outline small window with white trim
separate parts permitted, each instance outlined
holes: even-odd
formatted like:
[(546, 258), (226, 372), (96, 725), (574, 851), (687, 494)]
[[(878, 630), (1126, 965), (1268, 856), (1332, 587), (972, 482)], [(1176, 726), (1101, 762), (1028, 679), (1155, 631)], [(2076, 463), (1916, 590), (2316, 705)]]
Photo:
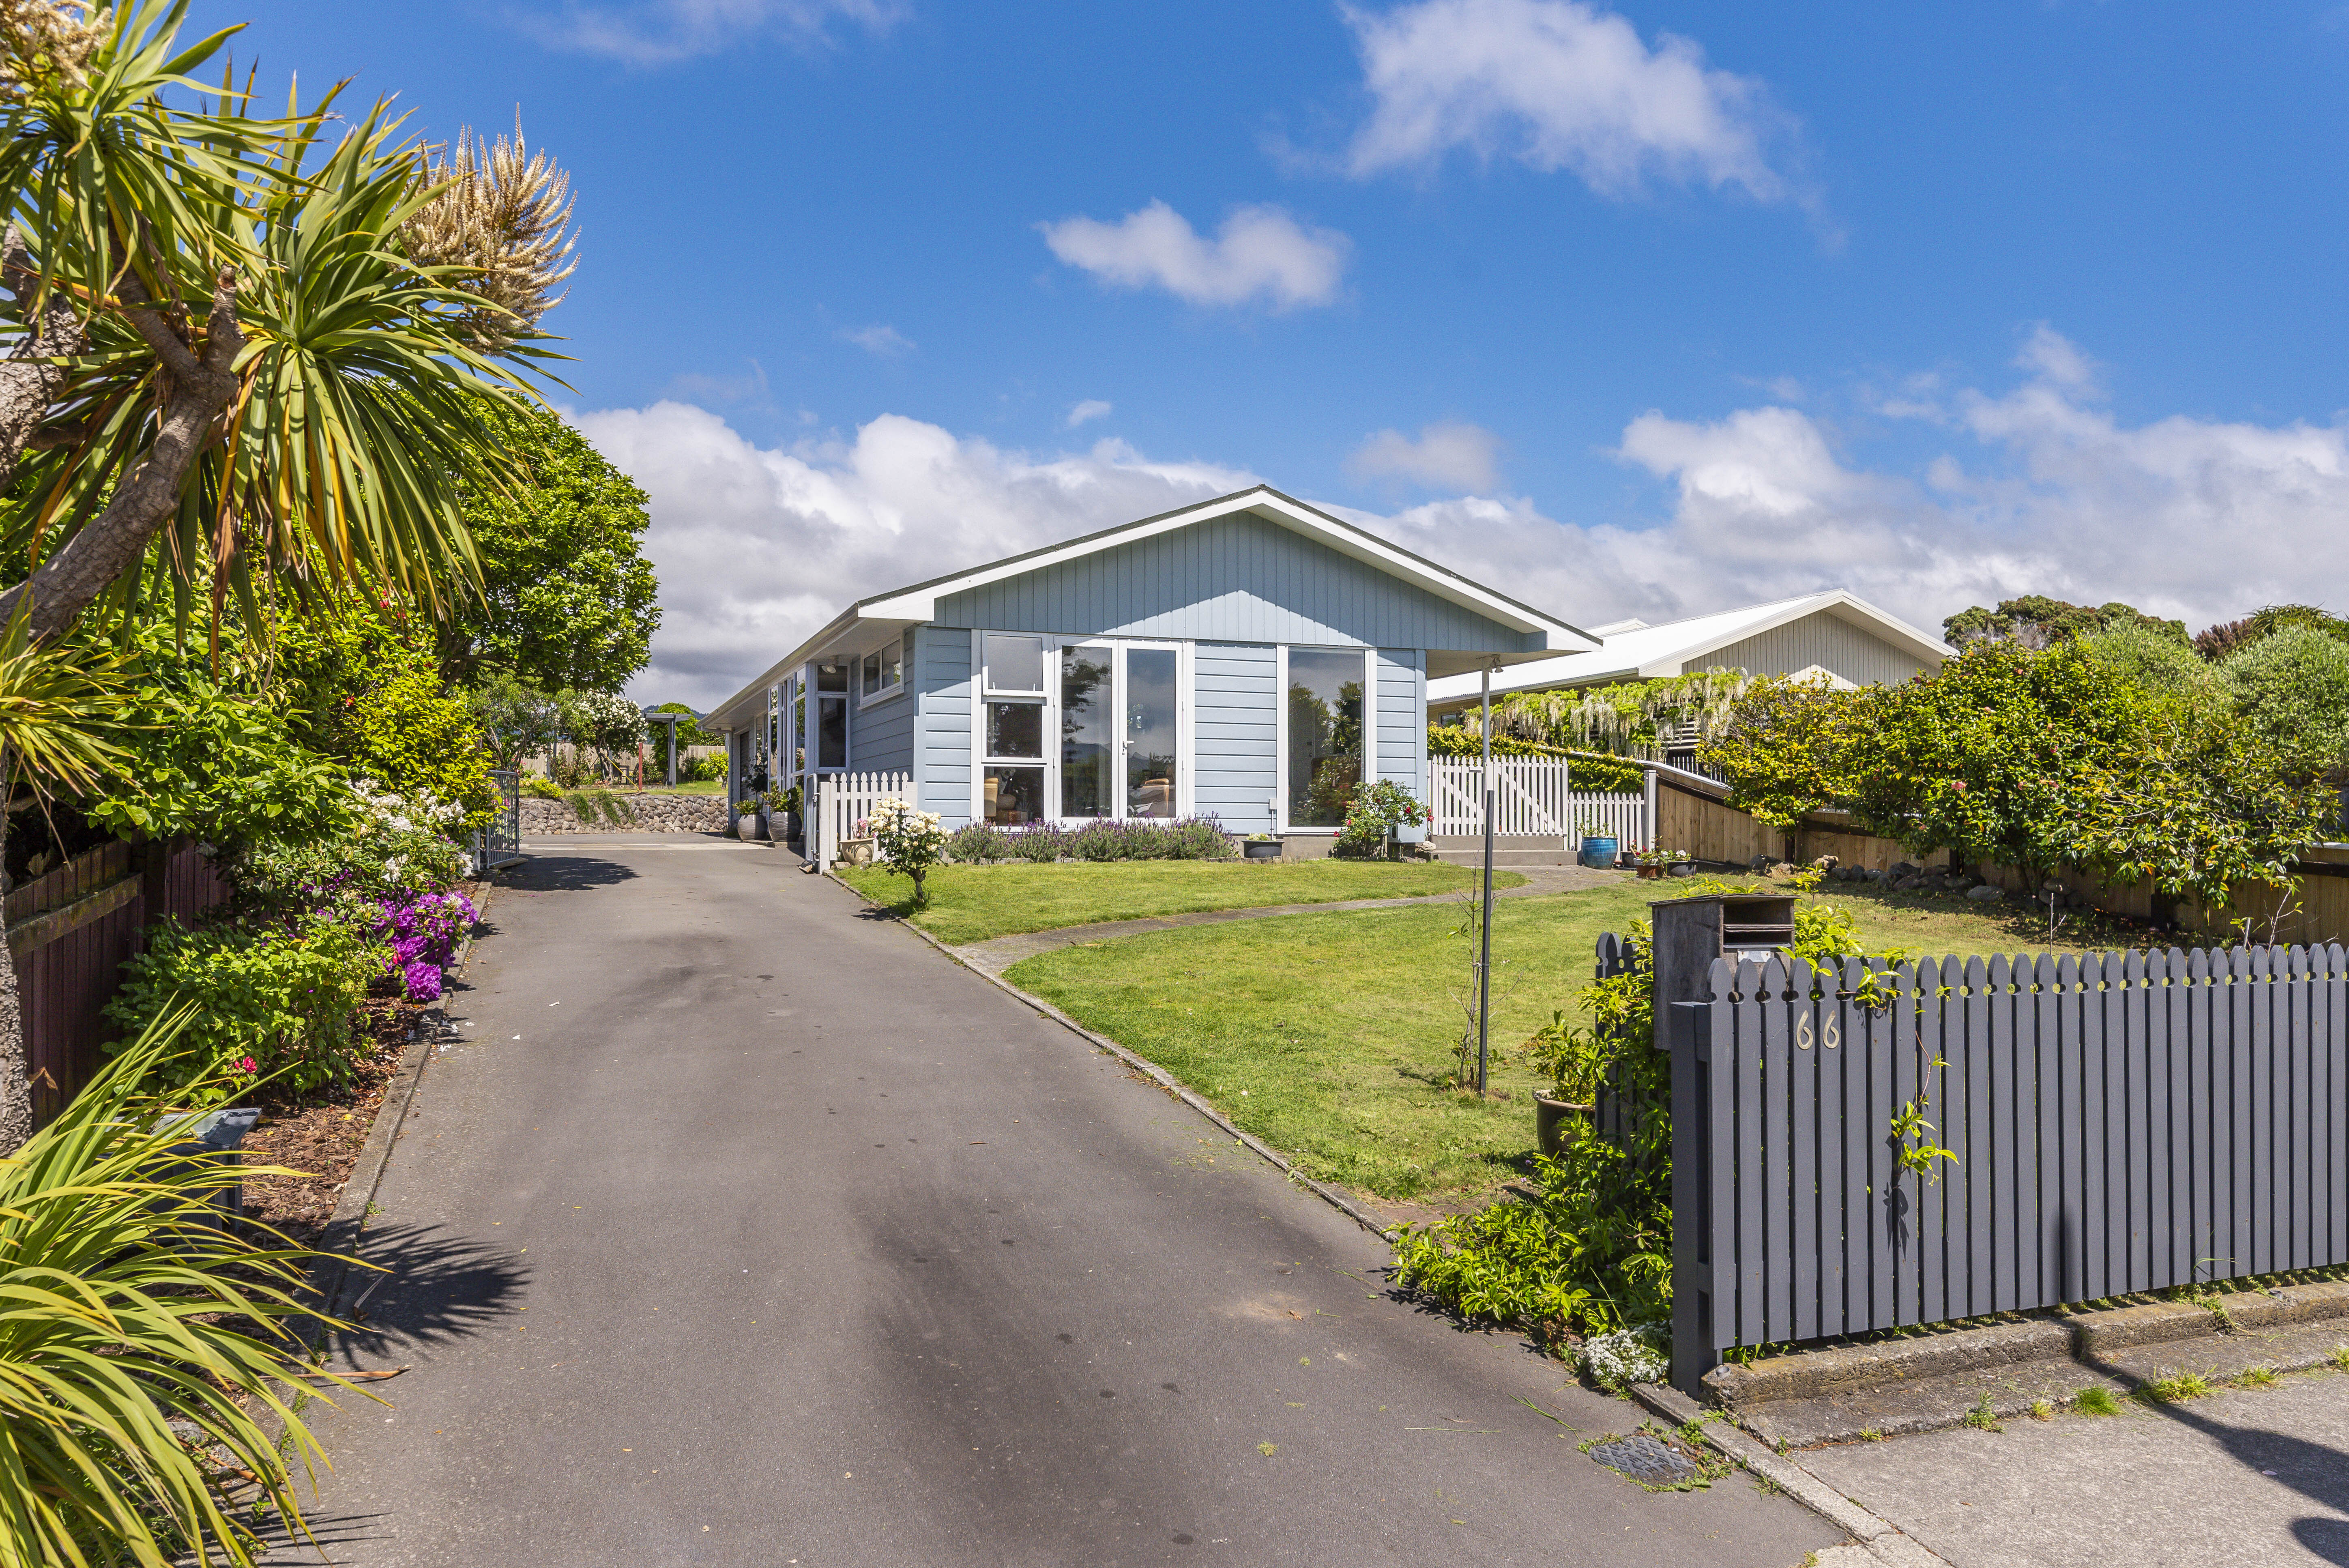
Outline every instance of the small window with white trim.
[(988, 694), (1023, 695), (1041, 699), (1046, 692), (1044, 639), (1039, 636), (989, 633), (984, 636), (985, 691)]
[(903, 665), (901, 644), (894, 642), (885, 648), (864, 654), (861, 661), (860, 692), (862, 701), (869, 703), (885, 697), (894, 696), (901, 690)]

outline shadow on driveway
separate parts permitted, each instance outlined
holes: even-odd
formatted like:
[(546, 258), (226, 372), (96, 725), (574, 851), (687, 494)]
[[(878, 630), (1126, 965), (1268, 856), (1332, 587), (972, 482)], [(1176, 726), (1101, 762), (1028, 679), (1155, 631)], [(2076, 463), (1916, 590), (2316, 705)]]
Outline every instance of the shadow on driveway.
[(506, 873), (503, 885), (524, 892), (572, 892), (612, 886), (637, 878), (640, 873), (622, 864), (592, 856), (562, 854), (536, 857)]
[(449, 1236), (433, 1226), (391, 1225), (365, 1232), (357, 1255), (384, 1272), (355, 1269), (346, 1288), (347, 1305), (341, 1314), (355, 1326), (336, 1336), (335, 1350), (347, 1364), (362, 1367), (479, 1333), (486, 1324), (512, 1312), (528, 1280), (528, 1272), (509, 1251)]

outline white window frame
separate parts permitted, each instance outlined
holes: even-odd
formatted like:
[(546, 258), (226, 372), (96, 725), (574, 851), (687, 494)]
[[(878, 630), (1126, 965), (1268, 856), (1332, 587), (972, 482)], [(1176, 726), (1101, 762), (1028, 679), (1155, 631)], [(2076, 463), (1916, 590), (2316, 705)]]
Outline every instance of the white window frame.
[[(1275, 778), (1271, 803), (1276, 832), (1284, 836), (1335, 837), (1341, 829), (1335, 826), (1293, 826), (1288, 818), (1288, 675), (1291, 644), (1282, 643), (1276, 647), (1276, 744)], [(1378, 778), (1376, 714), (1378, 665), (1376, 647), (1365, 646), (1359, 649), (1364, 660), (1362, 733), (1363, 777), (1365, 781)], [(1299, 644), (1293, 646), (1310, 651), (1349, 651), (1343, 645)]]
[[(901, 636), (872, 648), (857, 655), (852, 670), (852, 682), (857, 708), (875, 707), (902, 696), (905, 689), (905, 678), (906, 659)], [(894, 682), (882, 685), (870, 694), (864, 691), (863, 680), (864, 660), (893, 653), (898, 657), (897, 678)]]
[[(1126, 651), (1134, 649), (1174, 650), (1176, 654), (1177, 791), (1174, 815), (1179, 818), (1195, 815), (1197, 760), (1195, 739), (1196, 643), (1185, 639), (995, 631), (991, 635), (1037, 637), (1042, 645), (1045, 799), (1048, 809), (1041, 819), (1063, 826), (1098, 820), (1161, 820), (1123, 816), (1125, 756), (1122, 735), (1113, 763), (1112, 794), (1121, 814), (1108, 818), (1062, 817), (1058, 808), (1062, 797), (1061, 756), (1057, 741), (1061, 728), (1060, 654), (1069, 647), (1108, 649), (1112, 654), (1112, 710), (1122, 717), (1125, 711)], [(974, 628), (971, 634), (970, 795), (972, 821), (984, 819), (984, 778), (989, 763), (986, 746), (986, 707), (992, 701), (1037, 701), (1037, 691), (995, 689), (988, 684), (984, 652), (988, 628)], [(1035, 765), (1025, 759), (1006, 759), (996, 765)]]
[[(823, 655), (807, 662), (802, 669), (802, 691), (807, 700), (805, 713), (805, 775), (815, 777), (853, 773), (856, 735), (857, 693), (862, 656)], [(839, 700), (843, 702), (843, 761), (838, 767), (821, 764), (821, 712), (823, 701)], [(838, 658), (847, 664), (848, 673), (847, 690), (839, 693), (821, 691), (818, 671), (821, 666)]]

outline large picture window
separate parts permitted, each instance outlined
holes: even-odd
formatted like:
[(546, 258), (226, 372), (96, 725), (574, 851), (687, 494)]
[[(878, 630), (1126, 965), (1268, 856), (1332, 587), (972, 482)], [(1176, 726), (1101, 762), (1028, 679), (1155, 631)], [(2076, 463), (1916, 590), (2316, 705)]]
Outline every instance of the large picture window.
[(1188, 803), (1189, 719), (1185, 685), (1190, 656), (1178, 645), (1154, 645), (982, 630), (972, 638), (978, 676), (972, 738), (977, 759), (978, 816), (999, 826), (1017, 826), (1042, 820), (1068, 822), (1175, 817)]
[(1362, 776), (1363, 710), (1366, 657), (1361, 650), (1292, 649), (1288, 651), (1286, 811), (1288, 826), (1337, 827), (1342, 824), (1348, 799)]

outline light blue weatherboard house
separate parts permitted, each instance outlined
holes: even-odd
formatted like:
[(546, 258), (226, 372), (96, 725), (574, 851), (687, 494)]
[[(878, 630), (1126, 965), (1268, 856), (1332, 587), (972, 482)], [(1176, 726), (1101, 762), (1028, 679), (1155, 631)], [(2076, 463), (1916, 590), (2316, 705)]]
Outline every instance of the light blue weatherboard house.
[(718, 709), (705, 723), (729, 733), (730, 786), (738, 798), (761, 769), (773, 784), (904, 774), (909, 795), (953, 826), (1214, 815), (1228, 831), (1327, 838), (1336, 833), (1342, 798), (1366, 769), (1426, 799), (1425, 708), (1428, 679), (1594, 649), (1599, 639), (1268, 487), (1261, 486), (859, 601)]

